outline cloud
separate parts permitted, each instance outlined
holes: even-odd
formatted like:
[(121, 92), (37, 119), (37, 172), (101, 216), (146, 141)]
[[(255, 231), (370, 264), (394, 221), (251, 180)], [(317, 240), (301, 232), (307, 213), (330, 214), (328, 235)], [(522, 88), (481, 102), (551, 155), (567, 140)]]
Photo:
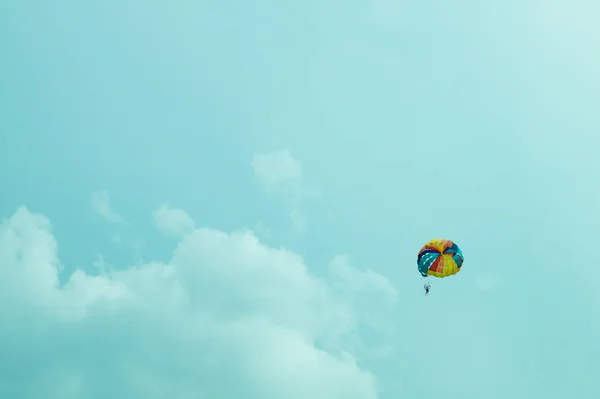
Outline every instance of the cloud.
[(265, 238), (269, 238), (271, 235), (271, 229), (263, 223), (261, 222), (257, 222), (254, 226), (252, 230), (257, 236), (261, 236)]
[(194, 222), (190, 216), (184, 211), (180, 209), (170, 207), (168, 204), (162, 204), (159, 208), (153, 212), (153, 216), (155, 224), (162, 232), (178, 236), (182, 236), (191, 232), (194, 228)]
[(95, 213), (99, 214), (101, 216), (107, 221), (111, 223), (122, 223), (123, 219), (112, 207), (110, 203), (110, 197), (107, 191), (102, 190), (92, 193), (92, 207)]
[(290, 212), (290, 217), (293, 226), (296, 231), (302, 233), (306, 231), (308, 227), (308, 223), (306, 218), (304, 214), (300, 211), (296, 209), (295, 209)]
[[(334, 259), (327, 279), (312, 276), (300, 256), (290, 251), (266, 247), (249, 230), (230, 233), (205, 228), (196, 229), (183, 236), (169, 263), (154, 262), (119, 270), (105, 268), (100, 257), (93, 274), (78, 269), (60, 283), (60, 264), (57, 253), (58, 247), (47, 218), (22, 208), (0, 226), (0, 348), (4, 358), (0, 367), (0, 397), (44, 398), (202, 398), (221, 397), (313, 399), (374, 399), (378, 397), (375, 377), (357, 363), (353, 345), (366, 316), (354, 304), (362, 302), (382, 309), (394, 302), (395, 291), (385, 278), (371, 271), (361, 271), (350, 266), (346, 258)], [(182, 225), (166, 223), (169, 228)]]
[(340, 281), (339, 288), (344, 290), (346, 294), (345, 297), (355, 298), (361, 293), (368, 291), (372, 291), (378, 293), (378, 300), (385, 300), (379, 305), (394, 305), (398, 300), (398, 294), (395, 288), (388, 279), (370, 269), (362, 271), (350, 265), (351, 258), (346, 255), (338, 255), (330, 262), (330, 271)]
[(403, 20), (407, 15), (406, 7), (405, 4), (400, 3), (389, 0), (376, 0), (371, 3), (369, 11), (368, 11), (372, 19), (377, 22), (380, 27), (387, 29), (398, 29), (398, 24), (404, 22)]
[(488, 274), (486, 275), (478, 276), (475, 280), (475, 284), (478, 290), (485, 291), (489, 291), (494, 289), (500, 282), (499, 276)]
[(302, 180), (302, 171), (300, 163), (293, 158), (289, 150), (279, 150), (274, 152), (264, 153), (260, 153), (254, 154), (252, 161), (252, 166), (256, 175), (265, 186), (271, 187), (289, 183), (294, 181), (298, 182)]
[(110, 196), (108, 192), (104, 190), (100, 190), (92, 193), (92, 210), (106, 221), (109, 222), (114, 229), (110, 234), (110, 241), (119, 246), (124, 246), (134, 250), (139, 253), (145, 245), (145, 241), (136, 230), (134, 225), (126, 220), (123, 216), (114, 209), (110, 201)]
[(307, 199), (318, 195), (318, 190), (306, 184), (303, 178), (302, 168), (300, 162), (294, 159), (290, 151), (286, 149), (276, 151), (254, 154), (251, 163), (254, 173), (258, 180), (263, 186), (269, 195), (278, 195), (282, 196), (293, 205), (298, 205)]
[[(357, 318), (357, 327), (360, 332), (349, 337), (350, 341), (345, 343), (352, 346), (354, 350), (364, 355), (374, 355), (378, 357), (387, 356), (390, 352), (391, 347), (383, 337), (391, 336), (394, 332), (393, 323), (390, 315), (399, 300), (398, 292), (388, 279), (371, 269), (361, 270), (351, 265), (351, 258), (346, 255), (338, 255), (330, 262), (329, 267), (330, 284), (339, 297), (344, 299), (347, 306), (355, 311)], [(369, 341), (364, 337), (371, 337)]]
[(295, 159), (287, 148), (273, 152), (259, 153), (254, 154), (251, 163), (254, 173), (258, 180), (263, 186), (268, 195), (277, 195), (284, 198), (291, 210), (289, 216), (295, 231), (302, 233), (306, 231), (308, 224), (306, 216), (300, 209), (307, 199), (318, 195), (318, 191), (313, 188), (308, 186), (303, 180), (302, 168), (300, 162)]

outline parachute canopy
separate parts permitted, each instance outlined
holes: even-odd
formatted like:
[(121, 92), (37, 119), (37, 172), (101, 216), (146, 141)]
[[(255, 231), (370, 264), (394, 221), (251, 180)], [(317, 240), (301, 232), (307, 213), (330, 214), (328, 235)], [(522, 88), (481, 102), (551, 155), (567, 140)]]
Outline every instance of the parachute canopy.
[(418, 254), (417, 263), (419, 271), (423, 277), (432, 276), (442, 278), (450, 276), (459, 272), (462, 266), (464, 260), (462, 252), (457, 245), (450, 240), (438, 238), (430, 241), (422, 247)]

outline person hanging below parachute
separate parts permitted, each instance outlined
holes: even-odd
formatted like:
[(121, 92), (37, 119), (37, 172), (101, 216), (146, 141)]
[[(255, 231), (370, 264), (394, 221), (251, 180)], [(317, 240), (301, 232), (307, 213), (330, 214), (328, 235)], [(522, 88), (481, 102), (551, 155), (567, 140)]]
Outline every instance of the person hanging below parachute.
[[(453, 241), (439, 238), (430, 241), (424, 245), (418, 253), (417, 264), (420, 274), (424, 277), (432, 276), (438, 278), (443, 278), (454, 275), (460, 271), (464, 261), (464, 258), (461, 250)], [(425, 290), (425, 295), (428, 295), (431, 287), (429, 283), (424, 286)]]

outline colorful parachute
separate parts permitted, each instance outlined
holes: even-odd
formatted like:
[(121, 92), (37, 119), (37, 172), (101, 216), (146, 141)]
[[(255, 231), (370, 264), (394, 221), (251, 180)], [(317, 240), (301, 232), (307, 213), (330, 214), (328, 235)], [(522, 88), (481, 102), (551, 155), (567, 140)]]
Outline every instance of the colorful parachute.
[(419, 252), (417, 260), (418, 269), (423, 277), (432, 276), (442, 278), (450, 276), (459, 272), (462, 266), (464, 259), (461, 251), (456, 244), (450, 240), (444, 239), (433, 239), (423, 246)]

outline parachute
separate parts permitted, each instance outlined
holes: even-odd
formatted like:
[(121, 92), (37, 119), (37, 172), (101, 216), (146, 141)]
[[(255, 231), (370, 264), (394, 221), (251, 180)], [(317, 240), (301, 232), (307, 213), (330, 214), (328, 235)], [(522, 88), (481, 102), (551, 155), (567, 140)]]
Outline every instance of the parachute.
[(459, 272), (462, 266), (464, 260), (462, 252), (456, 244), (450, 240), (438, 238), (430, 241), (424, 245), (418, 253), (417, 262), (419, 272), (424, 277), (433, 276), (439, 278), (447, 277), (455, 274)]

